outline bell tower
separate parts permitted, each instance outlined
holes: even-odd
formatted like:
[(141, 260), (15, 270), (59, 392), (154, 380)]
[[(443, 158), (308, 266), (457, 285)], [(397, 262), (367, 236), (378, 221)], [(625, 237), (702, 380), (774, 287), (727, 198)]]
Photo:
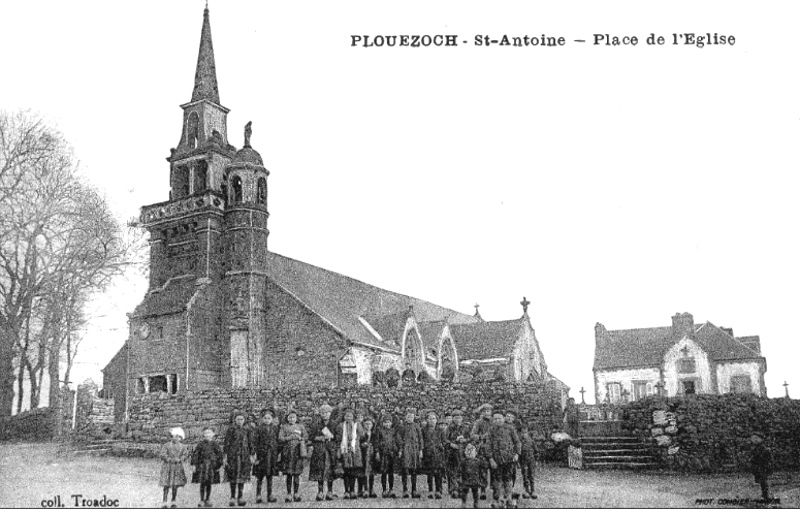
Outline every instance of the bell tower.
[(223, 191), (223, 167), (232, 159), (235, 149), (228, 144), (227, 129), (227, 116), (229, 110), (220, 104), (208, 8), (205, 8), (194, 85), (191, 101), (180, 106), (184, 111), (181, 137), (177, 147), (173, 150), (168, 160), (170, 164), (170, 199), (178, 199), (208, 190)]

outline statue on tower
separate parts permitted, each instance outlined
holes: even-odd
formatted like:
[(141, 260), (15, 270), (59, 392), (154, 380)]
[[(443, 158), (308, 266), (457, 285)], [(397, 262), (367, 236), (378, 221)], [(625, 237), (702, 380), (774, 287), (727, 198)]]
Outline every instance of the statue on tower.
[(252, 134), (252, 121), (249, 121), (246, 125), (244, 131), (244, 147), (251, 147), (250, 143), (250, 139)]

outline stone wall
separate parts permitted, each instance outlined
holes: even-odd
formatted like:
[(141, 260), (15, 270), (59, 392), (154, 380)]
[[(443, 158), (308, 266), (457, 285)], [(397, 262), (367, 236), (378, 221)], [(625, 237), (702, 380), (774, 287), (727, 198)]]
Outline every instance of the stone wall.
[[(748, 469), (750, 456), (750, 435), (755, 431), (765, 434), (765, 444), (772, 449), (775, 469), (797, 469), (800, 465), (800, 400), (763, 398), (750, 394), (726, 394), (668, 398), (652, 397), (623, 406), (623, 413), (628, 431), (650, 440), (659, 447), (665, 465), (677, 470), (698, 471), (735, 471)], [(654, 412), (660, 412), (660, 420), (654, 420)]]
[(132, 399), (128, 427), (130, 438), (143, 441), (152, 441), (166, 437), (170, 427), (183, 426), (190, 440), (201, 436), (203, 427), (212, 426), (221, 434), (229, 422), (230, 414), (234, 408), (255, 416), (266, 406), (275, 408), (281, 417), (290, 406), (297, 411), (301, 421), (310, 421), (319, 405), (326, 402), (334, 406), (341, 402), (376, 416), (386, 413), (402, 414), (408, 406), (420, 411), (433, 410), (440, 412), (458, 407), (466, 411), (465, 421), (474, 421), (473, 411), (485, 402), (503, 409), (513, 409), (539, 433), (548, 434), (555, 427), (560, 427), (562, 415), (559, 391), (550, 384), (466, 383), (406, 384), (401, 388), (356, 386), (348, 388), (328, 387), (258, 390), (234, 390), (224, 389), (208, 390), (175, 395), (166, 394), (137, 396)]
[(54, 435), (54, 429), (53, 414), (51, 408), (39, 408), (20, 413), (9, 418), (0, 419), (0, 441), (24, 441), (28, 442), (37, 441), (48, 441), (53, 439)]
[(112, 432), (115, 420), (115, 400), (102, 398), (98, 394), (98, 387), (93, 381), (88, 380), (83, 384), (79, 385), (77, 395), (78, 402), (75, 412), (75, 432), (78, 436), (89, 437), (107, 436)]

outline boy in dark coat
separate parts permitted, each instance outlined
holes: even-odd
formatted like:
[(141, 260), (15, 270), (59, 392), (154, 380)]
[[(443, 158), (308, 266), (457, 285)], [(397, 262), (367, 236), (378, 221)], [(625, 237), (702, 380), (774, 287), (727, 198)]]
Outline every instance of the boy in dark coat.
[(521, 449), (519, 462), (522, 474), (524, 489), (523, 498), (530, 499), (536, 499), (534, 483), (535, 471), (535, 467), (536, 447), (535, 442), (527, 425), (521, 427), (520, 439)]
[(442, 499), (442, 480), (443, 474), (446, 464), (446, 436), (444, 431), (438, 427), (438, 419), (435, 412), (429, 412), (427, 416), (427, 425), (423, 431), (423, 465), (427, 474), (428, 490), (428, 499), (434, 498), (438, 499)]
[(219, 470), (223, 464), (223, 452), (221, 447), (214, 439), (214, 431), (209, 426), (203, 430), (204, 439), (197, 444), (192, 454), (191, 463), (195, 468), (191, 482), (200, 483), (200, 503), (205, 507), (211, 507), (210, 500), (211, 486), (220, 482)]
[(493, 408), (491, 404), (484, 404), (475, 411), (481, 415), (473, 425), (471, 432), (471, 441), (476, 445), (478, 452), (478, 456), (484, 463), (485, 469), (483, 473), (483, 482), (481, 490), (481, 500), (485, 500), (487, 488), (489, 484), (491, 475), (488, 469), (489, 465), (489, 458), (488, 437), (492, 424), (492, 412)]
[(462, 502), (462, 506), (466, 507), (468, 492), (472, 492), (474, 509), (478, 507), (479, 491), (482, 486), (482, 473), (486, 469), (477, 455), (477, 450), (474, 445), (468, 444), (465, 449), (464, 456), (459, 465), (458, 474)]
[(375, 453), (376, 469), (381, 474), (382, 498), (395, 498), (396, 496), (393, 491), (395, 464), (399, 447), (396, 441), (396, 432), (393, 426), (392, 415), (385, 415), (381, 420), (381, 425), (376, 432), (373, 443)]
[(452, 498), (456, 498), (460, 497), (460, 468), (464, 455), (464, 450), (469, 440), (470, 436), (471, 428), (463, 422), (463, 413), (460, 409), (453, 412), (453, 423), (449, 426), (447, 431), (448, 451), (448, 463), (451, 479), (448, 483), (448, 489)]
[(415, 411), (409, 410), (406, 414), (405, 424), (398, 428), (397, 434), (398, 462), (402, 470), (403, 498), (409, 498), (408, 487), (408, 477), (411, 476), (411, 498), (420, 498), (421, 496), (417, 491), (417, 473), (421, 466), (421, 461), (423, 450), (423, 443), (422, 432), (419, 424), (415, 423)]
[(253, 472), (256, 479), (256, 503), (262, 503), (262, 483), (266, 478), (267, 496), (267, 501), (274, 504), (277, 500), (273, 495), (272, 477), (278, 473), (277, 462), (279, 449), (278, 438), (279, 428), (274, 419), (274, 412), (270, 409), (264, 409), (261, 414), (261, 419), (254, 432), (254, 447), (256, 458)]
[[(337, 426), (332, 417), (333, 408), (324, 403), (319, 410), (319, 416), (310, 427), (309, 436), (312, 442), (312, 451), (309, 469), (309, 481), (317, 481), (318, 487), (317, 501), (332, 500), (337, 497), (333, 492), (333, 482), (336, 478), (335, 473), (335, 468), (337, 456), (337, 445), (335, 441), (335, 434)], [(323, 494), (324, 488), (327, 483), (327, 494)]]
[(504, 499), (509, 507), (511, 503), (511, 494), (513, 478), (513, 471), (519, 458), (521, 447), (516, 431), (505, 423), (505, 418), (502, 413), (496, 412), (493, 417), (493, 424), (490, 430), (488, 441), (490, 453), (490, 465), (492, 473), (493, 498), (494, 500), (493, 507), (501, 507), (499, 500), (501, 485), (503, 489)]
[(751, 435), (751, 470), (754, 475), (755, 480), (761, 487), (762, 499), (769, 499), (768, 479), (772, 472), (772, 454), (769, 448), (765, 447), (763, 436), (759, 433), (755, 433)]
[(243, 484), (250, 481), (252, 462), (251, 458), (254, 454), (250, 429), (245, 427), (245, 416), (241, 412), (236, 415), (233, 425), (226, 431), (224, 443), (225, 467), (226, 477), (230, 485), (230, 506), (238, 505), (243, 507), (246, 503), (243, 499)]

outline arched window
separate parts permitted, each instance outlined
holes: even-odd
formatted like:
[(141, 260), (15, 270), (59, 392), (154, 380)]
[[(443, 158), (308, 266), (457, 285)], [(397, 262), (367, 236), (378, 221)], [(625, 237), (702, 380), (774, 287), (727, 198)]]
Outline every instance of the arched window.
[(266, 179), (262, 177), (258, 179), (257, 186), (257, 204), (266, 204), (267, 194)]
[(243, 199), (242, 198), (242, 179), (238, 176), (234, 176), (232, 180), (232, 194), (231, 203), (241, 203)]
[(196, 111), (189, 115), (189, 118), (187, 122), (187, 127), (186, 131), (187, 135), (187, 144), (190, 149), (194, 149), (198, 146), (199, 130), (199, 117)]

